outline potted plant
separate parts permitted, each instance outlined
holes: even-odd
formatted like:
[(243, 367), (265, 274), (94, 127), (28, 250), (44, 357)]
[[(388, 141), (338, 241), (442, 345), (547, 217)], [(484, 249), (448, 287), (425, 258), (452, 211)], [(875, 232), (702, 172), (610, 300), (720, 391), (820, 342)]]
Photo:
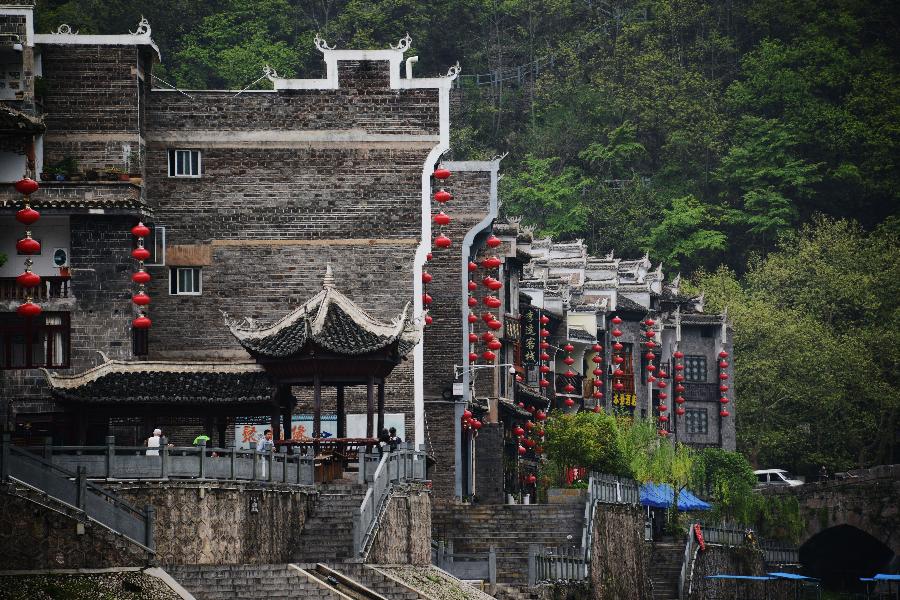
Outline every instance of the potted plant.
[(124, 173), (121, 169), (114, 167), (110, 167), (104, 170), (104, 181), (120, 181), (120, 175)]
[(85, 173), (85, 179), (88, 181), (98, 181), (100, 178), (99, 172), (95, 169), (88, 169)]
[(52, 166), (47, 169), (47, 173), (50, 175), (50, 179), (54, 181), (61, 182), (66, 180), (66, 176), (65, 169), (57, 165), (56, 166)]

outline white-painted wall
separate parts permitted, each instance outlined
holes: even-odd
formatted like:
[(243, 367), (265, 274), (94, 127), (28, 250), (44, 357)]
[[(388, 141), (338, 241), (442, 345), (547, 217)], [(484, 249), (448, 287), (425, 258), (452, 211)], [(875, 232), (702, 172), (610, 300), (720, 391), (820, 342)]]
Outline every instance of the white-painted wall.
[[(34, 263), (32, 270), (39, 275), (48, 276), (59, 274), (59, 269), (53, 264), (53, 253), (56, 248), (70, 248), (70, 231), (69, 218), (64, 216), (42, 216), (32, 227), (32, 237), (41, 242), (42, 248), (41, 255), (31, 256)], [(23, 272), (26, 256), (17, 254), (15, 246), (17, 241), (23, 237), (25, 232), (25, 226), (18, 222), (12, 216), (0, 218), (0, 253), (7, 255), (7, 261), (0, 269), (0, 277), (15, 277)]]
[(26, 171), (26, 158), (24, 154), (8, 151), (0, 151), (0, 182), (14, 182), (23, 178)]

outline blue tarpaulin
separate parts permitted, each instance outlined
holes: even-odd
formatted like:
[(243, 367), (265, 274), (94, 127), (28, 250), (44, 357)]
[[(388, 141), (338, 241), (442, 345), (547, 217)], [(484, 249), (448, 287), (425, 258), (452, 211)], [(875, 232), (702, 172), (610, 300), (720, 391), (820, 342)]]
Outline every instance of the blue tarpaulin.
[[(674, 494), (672, 486), (665, 484), (646, 483), (641, 486), (640, 493), (640, 501), (642, 505), (657, 508), (668, 508), (672, 507)], [(679, 495), (678, 500), (678, 510), (684, 511), (705, 510), (709, 510), (712, 508), (710, 504), (701, 500), (687, 490), (682, 490)]]
[(775, 577), (782, 579), (786, 579), (802, 581), (818, 582), (819, 579), (801, 575), (793, 573), (777, 572), (771, 572), (766, 574)]
[(741, 581), (739, 580), (760, 581), (771, 581), (777, 578), (770, 576), (754, 576), (740, 575), (718, 574), (716, 575), (706, 576), (706, 579), (727, 580), (734, 580)]

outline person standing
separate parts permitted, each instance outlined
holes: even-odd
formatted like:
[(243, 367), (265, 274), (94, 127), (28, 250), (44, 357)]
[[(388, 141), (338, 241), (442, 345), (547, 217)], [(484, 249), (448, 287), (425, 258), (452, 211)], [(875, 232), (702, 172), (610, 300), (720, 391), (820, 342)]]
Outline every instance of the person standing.
[(158, 456), (161, 443), (162, 430), (158, 428), (153, 430), (153, 435), (147, 439), (146, 446), (147, 444), (146, 456)]
[(268, 452), (274, 448), (273, 434), (271, 429), (265, 429), (263, 436), (259, 441), (257, 449), (261, 452)]
[(389, 448), (390, 440), (390, 434), (389, 430), (385, 428), (386, 429), (382, 429), (378, 437), (378, 442), (377, 447), (379, 452), (379, 456), (383, 456), (384, 452)]
[(389, 447), (391, 452), (396, 451), (401, 443), (402, 443), (402, 439), (398, 436), (396, 428), (391, 427), (389, 431)]

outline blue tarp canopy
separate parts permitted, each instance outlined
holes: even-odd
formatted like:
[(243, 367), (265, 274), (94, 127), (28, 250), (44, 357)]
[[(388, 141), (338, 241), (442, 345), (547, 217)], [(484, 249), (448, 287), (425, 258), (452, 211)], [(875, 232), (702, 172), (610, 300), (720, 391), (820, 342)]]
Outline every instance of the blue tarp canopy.
[[(668, 484), (664, 484), (646, 483), (641, 486), (640, 493), (640, 503), (645, 506), (649, 506), (655, 508), (668, 508), (672, 507), (674, 494), (672, 486)], [(713, 507), (708, 503), (703, 501), (698, 498), (688, 490), (682, 490), (679, 495), (678, 500), (678, 510), (682, 511), (709, 510)]]
[(708, 579), (727, 580), (740, 580), (763, 581), (771, 581), (777, 578), (768, 575), (764, 576), (735, 575), (723, 574), (718, 574), (705, 577)]
[(805, 581), (818, 582), (819, 579), (801, 575), (793, 573), (777, 572), (771, 572), (767, 575), (782, 579), (788, 579), (792, 580)]
[(900, 575), (896, 574), (877, 574), (873, 576), (873, 580), (878, 581), (900, 581)]

